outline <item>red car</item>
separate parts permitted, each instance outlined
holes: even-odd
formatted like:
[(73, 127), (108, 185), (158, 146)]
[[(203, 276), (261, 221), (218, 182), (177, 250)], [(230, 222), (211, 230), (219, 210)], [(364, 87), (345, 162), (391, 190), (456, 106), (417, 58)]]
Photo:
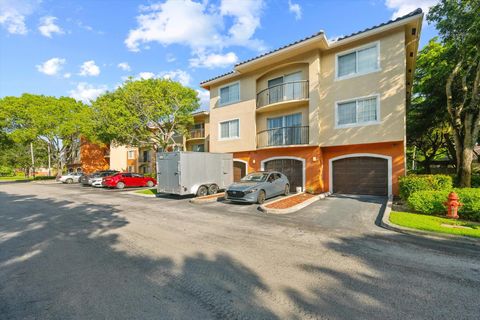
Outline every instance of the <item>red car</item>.
[(107, 176), (103, 178), (102, 183), (103, 186), (113, 188), (122, 189), (126, 187), (152, 187), (156, 185), (157, 181), (153, 178), (144, 176), (140, 174), (134, 173), (118, 173), (111, 176)]

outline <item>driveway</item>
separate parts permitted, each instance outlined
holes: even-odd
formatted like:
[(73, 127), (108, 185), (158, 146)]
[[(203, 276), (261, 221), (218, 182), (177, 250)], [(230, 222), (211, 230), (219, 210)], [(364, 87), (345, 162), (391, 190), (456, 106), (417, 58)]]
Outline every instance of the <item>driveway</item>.
[[(453, 247), (441, 240), (428, 241), (368, 226), (381, 204), (363, 199), (337, 198), (320, 201), (295, 215), (275, 216), (262, 214), (252, 206), (235, 206), (223, 204), (192, 205), (187, 200), (143, 198), (123, 192), (102, 192), (77, 186), (27, 184), (0, 185), (0, 314), (2, 319), (297, 319), (480, 319), (480, 252), (474, 247)], [(356, 221), (354, 229), (333, 214), (336, 207), (342, 208), (342, 215)]]

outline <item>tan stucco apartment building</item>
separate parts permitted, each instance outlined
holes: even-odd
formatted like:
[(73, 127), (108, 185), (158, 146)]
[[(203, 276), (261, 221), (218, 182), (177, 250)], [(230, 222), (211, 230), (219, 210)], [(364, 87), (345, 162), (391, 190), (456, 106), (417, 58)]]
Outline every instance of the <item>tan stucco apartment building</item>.
[(237, 64), (233, 71), (201, 83), (202, 87), (210, 91), (210, 152), (233, 152), (235, 161), (234, 168), (236, 179), (248, 172), (260, 170), (280, 170), (290, 178), (292, 190), (330, 191), (339, 193), (384, 195), (398, 194), (398, 178), (405, 174), (406, 109), (411, 93), (413, 76), (423, 15), (422, 10), (418, 9), (410, 14), (368, 29), (331, 41), (321, 32), (278, 49)]

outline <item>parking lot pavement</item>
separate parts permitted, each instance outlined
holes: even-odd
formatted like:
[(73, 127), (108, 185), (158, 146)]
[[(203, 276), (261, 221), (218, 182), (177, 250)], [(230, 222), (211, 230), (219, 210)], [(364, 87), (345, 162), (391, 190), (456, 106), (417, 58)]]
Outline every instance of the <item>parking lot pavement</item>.
[(479, 301), (480, 283), (480, 256), (478, 249), (466, 246), (454, 248), (439, 240), (426, 241), (388, 231), (378, 232), (364, 228), (355, 229), (334, 221), (334, 211), (337, 206), (344, 217), (354, 219), (362, 212), (374, 218), (379, 204), (353, 199), (332, 198), (330, 202), (318, 202), (295, 215), (274, 216), (256, 212), (256, 206), (223, 204), (193, 205), (187, 199), (165, 198), (142, 198), (123, 192), (105, 192), (73, 185), (39, 185), (28, 183), (0, 185), (0, 314), (2, 319), (334, 319), (480, 319)]

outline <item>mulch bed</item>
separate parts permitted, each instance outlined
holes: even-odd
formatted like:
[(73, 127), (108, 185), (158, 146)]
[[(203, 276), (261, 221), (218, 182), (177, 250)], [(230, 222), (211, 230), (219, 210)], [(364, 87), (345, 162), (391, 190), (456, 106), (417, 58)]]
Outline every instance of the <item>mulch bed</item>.
[(289, 208), (301, 203), (314, 197), (315, 197), (315, 195), (307, 193), (302, 193), (297, 195), (277, 201), (274, 202), (266, 205), (265, 207), (267, 208), (278, 209), (284, 209)]

